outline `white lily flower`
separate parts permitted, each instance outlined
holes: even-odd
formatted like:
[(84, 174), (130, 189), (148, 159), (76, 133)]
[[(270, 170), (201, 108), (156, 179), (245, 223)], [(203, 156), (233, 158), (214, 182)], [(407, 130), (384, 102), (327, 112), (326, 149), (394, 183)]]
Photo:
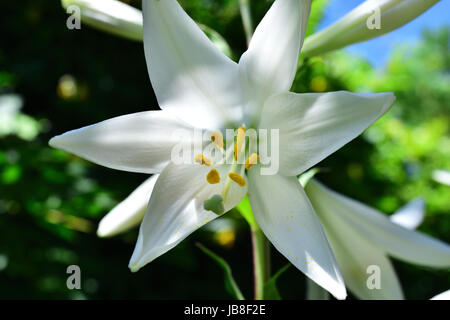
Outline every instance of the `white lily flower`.
[[(367, 0), (351, 11), (342, 18), (327, 28), (308, 37), (305, 41), (303, 52), (306, 56), (313, 56), (321, 54), (347, 46), (356, 43), (366, 41), (390, 32), (406, 24), (423, 13), (440, 0)], [(379, 22), (379, 26), (371, 26), (373, 16), (374, 22)]]
[[(420, 265), (447, 269), (450, 265), (450, 246), (440, 241), (416, 231), (408, 229), (396, 223), (380, 212), (361, 203), (330, 190), (313, 178), (305, 188), (307, 194), (323, 226), (344, 278), (347, 287), (360, 299), (402, 299), (403, 295), (400, 284), (393, 267), (387, 255), (389, 255), (404, 261)], [(400, 214), (404, 223), (410, 228), (420, 220), (417, 208), (419, 201), (409, 205), (410, 211), (405, 207)], [(369, 289), (366, 284), (369, 276), (366, 269), (370, 266), (376, 266), (380, 268), (380, 289)], [(411, 219), (407, 219), (408, 211), (411, 215)]]
[[(132, 271), (136, 271), (175, 246), (194, 231), (237, 205), (249, 191), (249, 199), (257, 222), (269, 240), (293, 264), (314, 281), (340, 299), (346, 298), (346, 290), (336, 262), (319, 221), (307, 197), (296, 176), (323, 159), (353, 139), (388, 110), (395, 98), (392, 93), (360, 94), (337, 92), (321, 94), (298, 94), (289, 92), (296, 72), (299, 52), (302, 44), (312, 0), (276, 0), (257, 28), (246, 52), (238, 63), (233, 62), (217, 49), (175, 0), (148, 0), (143, 3), (144, 25), (144, 46), (150, 79), (162, 111), (150, 111), (115, 118), (55, 137), (50, 141), (50, 145), (70, 152), (107, 167), (134, 172), (159, 173), (141, 226), (137, 244), (129, 265)], [(261, 164), (240, 165), (241, 152), (237, 148), (233, 158), (233, 148), (227, 141), (226, 152), (235, 160), (233, 164), (217, 163), (201, 154), (196, 154), (193, 164), (176, 164), (171, 161), (171, 151), (179, 142), (171, 134), (180, 129), (191, 132), (196, 128), (210, 129), (211, 139), (221, 150), (224, 129), (229, 128), (237, 129), (238, 137), (235, 145), (246, 151), (243, 125), (248, 129), (279, 129), (280, 165), (278, 175), (261, 175)], [(184, 143), (205, 143), (201, 138)], [(258, 158), (257, 154), (252, 154), (245, 163)]]
[(62, 6), (67, 9), (71, 6), (77, 6), (80, 10), (81, 21), (90, 26), (106, 32), (124, 37), (129, 39), (138, 41), (142, 40), (142, 27), (143, 19), (141, 11), (120, 1), (114, 0), (61, 0)]

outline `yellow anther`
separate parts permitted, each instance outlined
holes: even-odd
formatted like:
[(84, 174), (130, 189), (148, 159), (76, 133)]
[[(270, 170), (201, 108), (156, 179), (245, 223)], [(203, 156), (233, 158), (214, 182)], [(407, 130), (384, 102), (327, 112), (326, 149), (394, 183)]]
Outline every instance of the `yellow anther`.
[(259, 159), (259, 155), (256, 153), (254, 153), (249, 156), (250, 157), (246, 160), (245, 165), (245, 169), (248, 169), (255, 165)]
[(219, 149), (223, 149), (224, 144), (223, 139), (223, 135), (218, 131), (214, 131), (211, 135), (211, 140)]
[(242, 146), (245, 140), (245, 128), (241, 126), (241, 127), (238, 128), (236, 143), (234, 147), (234, 152), (235, 160), (237, 161), (240, 157), (242, 149)]
[(194, 161), (202, 165), (210, 166), (211, 164), (211, 159), (207, 157), (202, 154), (198, 154), (194, 157)]
[(220, 177), (219, 172), (215, 169), (211, 169), (208, 173), (206, 177), (206, 180), (211, 184), (216, 184), (220, 182)]
[(234, 172), (230, 172), (228, 175), (230, 179), (237, 183), (239, 186), (244, 187), (246, 184), (246, 180), (240, 175)]

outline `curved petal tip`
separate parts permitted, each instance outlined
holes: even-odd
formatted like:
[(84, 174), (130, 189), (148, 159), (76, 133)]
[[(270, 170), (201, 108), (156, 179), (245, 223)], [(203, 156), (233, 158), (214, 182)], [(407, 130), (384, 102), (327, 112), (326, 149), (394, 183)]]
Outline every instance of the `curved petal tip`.
[(48, 143), (49, 145), (50, 146), (54, 148), (58, 148), (58, 141), (60, 141), (60, 137), (62, 136), (59, 135), (57, 136), (56, 136), (50, 139)]
[(336, 299), (341, 300), (345, 300), (347, 296), (347, 293), (345, 287), (340, 287), (342, 288), (339, 288), (337, 292), (334, 295)]
[(104, 219), (101, 221), (100, 222), (96, 233), (98, 237), (102, 238), (106, 238), (110, 237), (114, 235), (113, 232), (112, 228), (107, 224), (106, 224)]
[(129, 266), (128, 266), (131, 272), (134, 273), (135, 273), (140, 270), (141, 267), (140, 266), (139, 267), (137, 263), (133, 263), (133, 264), (130, 262)]

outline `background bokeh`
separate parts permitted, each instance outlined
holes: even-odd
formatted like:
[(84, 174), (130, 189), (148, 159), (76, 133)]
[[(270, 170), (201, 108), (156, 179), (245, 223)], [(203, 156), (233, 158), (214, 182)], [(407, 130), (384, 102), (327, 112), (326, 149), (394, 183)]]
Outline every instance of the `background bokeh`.
[[(147, 177), (143, 175), (112, 170), (98, 166), (66, 153), (49, 148), (47, 142), (54, 135), (119, 115), (159, 108), (148, 77), (142, 44), (115, 37), (83, 26), (81, 30), (70, 31), (66, 27), (67, 16), (58, 1), (38, 0), (0, 1), (2, 37), (0, 43), (0, 299), (191, 299), (199, 298), (218, 299), (230, 297), (223, 285), (222, 271), (193, 244), (201, 242), (227, 260), (245, 296), (252, 297), (251, 251), (250, 234), (244, 221), (235, 211), (193, 234), (181, 244), (134, 275), (127, 268), (137, 235), (137, 229), (111, 239), (98, 239), (95, 233), (99, 220)], [(318, 178), (332, 188), (390, 214), (412, 199), (423, 196), (426, 203), (426, 217), (419, 230), (450, 243), (450, 187), (433, 179), (438, 169), (450, 170), (449, 116), (450, 112), (450, 85), (449, 24), (424, 31), (419, 41), (397, 44), (385, 65), (375, 70), (365, 58), (343, 51), (303, 60), (292, 90), (298, 92), (318, 92), (339, 90), (364, 91), (393, 91), (398, 98), (390, 112), (358, 138), (318, 165), (323, 169)], [(209, 26), (224, 36), (232, 49), (233, 58), (237, 59), (246, 47), (237, 0), (182, 0), (181, 4), (195, 20)], [(393, 260), (407, 299), (425, 299), (450, 288), (450, 271), (420, 267)], [(301, 271), (291, 268), (278, 279), (280, 294), (286, 299), (303, 299), (305, 291), (305, 281)], [(80, 265), (82, 272), (82, 290), (68, 290), (66, 268), (72, 264)], [(310, 35), (321, 21), (327, 0), (315, 0), (308, 31)], [(272, 1), (253, 1), (253, 19), (259, 22)], [(274, 272), (288, 262), (273, 249), (272, 255)], [(139, 1), (127, 1), (139, 8)]]

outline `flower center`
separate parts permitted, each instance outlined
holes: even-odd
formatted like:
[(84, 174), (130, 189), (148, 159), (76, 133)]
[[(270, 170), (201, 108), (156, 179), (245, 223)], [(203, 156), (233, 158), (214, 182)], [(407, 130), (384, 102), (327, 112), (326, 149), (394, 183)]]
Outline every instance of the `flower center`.
[[(227, 199), (231, 185), (234, 183), (241, 188), (245, 187), (247, 183), (245, 178), (245, 170), (248, 170), (258, 162), (259, 158), (258, 154), (254, 152), (250, 154), (244, 162), (245, 154), (250, 153), (249, 145), (246, 141), (246, 129), (242, 126), (237, 129), (237, 133), (232, 131), (234, 133), (232, 141), (233, 145), (227, 148), (225, 145), (223, 136), (219, 131), (215, 131), (210, 135), (211, 142), (215, 145), (216, 151), (225, 156), (225, 163), (218, 163), (214, 165), (223, 165), (228, 164), (226, 160), (231, 160), (231, 168), (225, 176), (221, 176), (218, 170), (214, 166), (213, 162), (210, 157), (206, 156), (203, 154), (197, 154), (193, 160), (200, 165), (213, 166), (213, 168), (207, 173), (206, 178), (207, 182), (212, 185), (221, 183), (221, 179), (225, 179), (224, 185), (220, 194), (216, 194), (204, 201), (204, 209), (212, 211), (215, 213), (220, 215), (224, 213), (224, 203)], [(231, 149), (234, 154), (231, 155)], [(225, 151), (229, 149), (229, 153)]]

